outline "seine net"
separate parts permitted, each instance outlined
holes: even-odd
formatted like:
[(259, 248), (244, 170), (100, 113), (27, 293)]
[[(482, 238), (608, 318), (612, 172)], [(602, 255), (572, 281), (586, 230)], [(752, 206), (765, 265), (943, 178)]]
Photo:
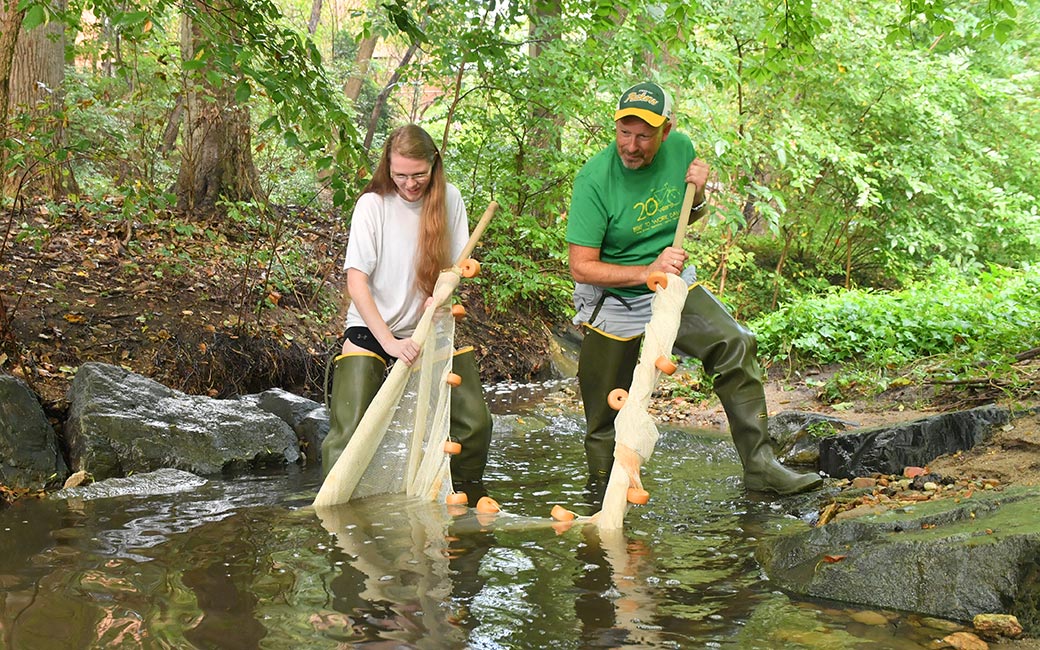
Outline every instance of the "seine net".
[(432, 500), (441, 495), (442, 487), (446, 488), (450, 457), (442, 451), (449, 432), (449, 404), (450, 388), (446, 380), (450, 372), (453, 349), (454, 320), (446, 309), (438, 309), (434, 317), (432, 329), (418, 361), (406, 374), (406, 382), (397, 403), (386, 406), (391, 416), (382, 440), (369, 465), (364, 469), (351, 498), (361, 498), (378, 494), (406, 493), (410, 496), (421, 496)]
[(451, 296), (460, 279), (459, 270), (454, 268), (441, 273), (434, 290), (433, 299), (412, 336), (422, 349), (419, 359), (410, 367), (400, 362), (393, 364), (388, 376), (365, 413), (350, 440), (326, 478), (314, 501), (314, 506), (329, 506), (372, 495), (398, 493), (435, 500), (450, 492), (450, 456), (443, 450), (449, 431), (450, 386), (448, 381), (453, 355), (454, 321), (449, 308)]

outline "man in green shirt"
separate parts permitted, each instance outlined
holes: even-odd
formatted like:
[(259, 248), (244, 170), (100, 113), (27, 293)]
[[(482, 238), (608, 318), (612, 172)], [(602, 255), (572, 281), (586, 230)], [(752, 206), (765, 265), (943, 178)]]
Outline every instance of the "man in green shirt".
[[(609, 391), (630, 386), (644, 330), (650, 319), (652, 294), (646, 281), (653, 272), (682, 274), (689, 255), (681, 248), (672, 245), (687, 183), (696, 189), (690, 217), (698, 217), (705, 208), (705, 187), (710, 167), (698, 157), (688, 136), (673, 130), (671, 96), (657, 84), (646, 81), (623, 91), (614, 114), (616, 141), (589, 160), (575, 178), (568, 220), (569, 265), (575, 283), (574, 300), (577, 311), (574, 322), (582, 325), (585, 334), (579, 358), (578, 378), (587, 422), (585, 445), (589, 470), (589, 489), (595, 502), (601, 502), (613, 461), (615, 412), (606, 404)], [(745, 489), (788, 495), (815, 489), (823, 483), (818, 474), (794, 472), (777, 462), (768, 437), (765, 398), (754, 338), (704, 286), (693, 283), (684, 305), (675, 348), (702, 361), (727, 414), (731, 435), (743, 465)], [(692, 277), (692, 267), (682, 277)]]

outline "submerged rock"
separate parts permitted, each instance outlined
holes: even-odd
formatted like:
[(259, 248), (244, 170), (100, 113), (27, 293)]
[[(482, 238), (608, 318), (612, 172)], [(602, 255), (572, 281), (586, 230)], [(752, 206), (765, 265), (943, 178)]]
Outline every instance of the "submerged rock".
[(1017, 638), (1023, 634), (1023, 628), (1015, 616), (1003, 614), (979, 614), (974, 617), (973, 622), (974, 628), (979, 635), (986, 639), (996, 641), (1006, 638)]
[(124, 496), (143, 496), (175, 493), (192, 490), (205, 484), (206, 479), (181, 470), (166, 468), (147, 473), (138, 474), (123, 478), (111, 478), (100, 482), (72, 487), (66, 487), (47, 496), (53, 499), (64, 499), (75, 498), (86, 500)]

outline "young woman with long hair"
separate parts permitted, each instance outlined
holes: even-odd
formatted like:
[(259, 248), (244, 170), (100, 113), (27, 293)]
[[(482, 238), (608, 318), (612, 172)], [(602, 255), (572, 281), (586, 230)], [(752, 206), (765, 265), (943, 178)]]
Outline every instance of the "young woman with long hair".
[[(419, 356), (420, 348), (411, 337), (419, 321), (439, 275), (464, 249), (468, 236), (467, 212), (459, 190), (446, 181), (442, 157), (432, 137), (421, 127), (411, 124), (397, 128), (389, 135), (373, 176), (358, 198), (353, 212), (345, 264), (350, 305), (347, 315), (342, 354), (335, 360), (329, 433), (322, 445), (323, 469), (327, 475), (383, 382), (387, 364), (395, 360), (411, 365)], [(491, 435), (491, 418), (484, 398), (472, 347), (455, 352), (452, 371), (463, 377), (463, 384), (451, 390), (451, 437), (462, 444), (463, 452), (452, 457), (452, 475), (456, 491), (466, 491), (472, 506), (485, 492), (482, 481)]]

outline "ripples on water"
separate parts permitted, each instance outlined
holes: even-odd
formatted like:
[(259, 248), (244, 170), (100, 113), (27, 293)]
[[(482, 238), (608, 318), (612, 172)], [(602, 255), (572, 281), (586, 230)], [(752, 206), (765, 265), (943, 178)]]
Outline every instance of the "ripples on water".
[(582, 512), (584, 469), (581, 417), (545, 397), (560, 385), (519, 385), (493, 388), (496, 433), (487, 483), (510, 515), (450, 517), (443, 508), (396, 497), (375, 498), (318, 513), (308, 506), (322, 480), (318, 468), (209, 481), (171, 494), (18, 503), (0, 513), (0, 647), (16, 650), (95, 648), (226, 648), (230, 649), (365, 648), (552, 648), (915, 649), (961, 626), (890, 612), (864, 612), (838, 604), (796, 600), (772, 591), (753, 558), (756, 542), (790, 518), (769, 501), (750, 499), (741, 490), (739, 461), (727, 437), (714, 433), (665, 429), (645, 473), (651, 504), (629, 511), (624, 532), (602, 535), (592, 528), (554, 529), (546, 516), (556, 502)]

